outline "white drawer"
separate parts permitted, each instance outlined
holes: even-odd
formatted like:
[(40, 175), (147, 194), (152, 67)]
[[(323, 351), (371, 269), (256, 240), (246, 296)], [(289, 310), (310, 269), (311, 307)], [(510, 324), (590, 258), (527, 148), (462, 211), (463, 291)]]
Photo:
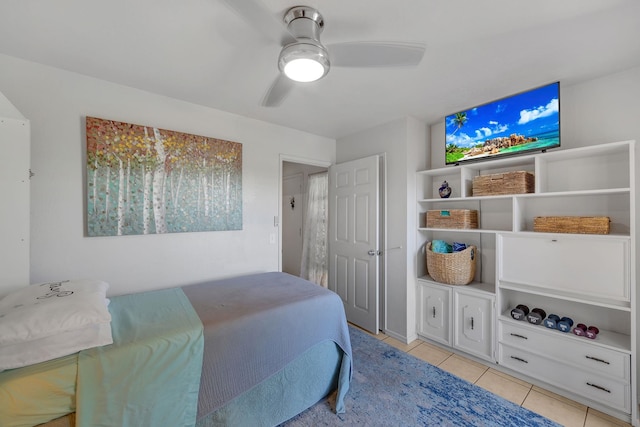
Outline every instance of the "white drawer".
[[(585, 369), (624, 381), (628, 383), (630, 376), (630, 355), (625, 353), (600, 347), (583, 338), (578, 338), (569, 333), (563, 333), (551, 330), (546, 331), (543, 326), (527, 327), (500, 320), (500, 342), (523, 350), (528, 353), (532, 353), (553, 359), (561, 359), (564, 363)], [(540, 328), (539, 332), (533, 328)]]
[(508, 235), (500, 235), (501, 249), (501, 259), (499, 273), (500, 280), (513, 283), (571, 292), (578, 296), (601, 297), (619, 301), (626, 301), (630, 300), (629, 259), (629, 239), (623, 238), (592, 239), (563, 235), (553, 236), (546, 235), (540, 236), (530, 235), (524, 236)]
[(629, 383), (615, 380), (598, 375), (593, 372), (559, 362), (557, 359), (551, 359), (532, 354), (524, 350), (519, 349), (503, 344), (499, 344), (499, 364), (529, 376), (606, 405), (630, 414), (631, 403)]

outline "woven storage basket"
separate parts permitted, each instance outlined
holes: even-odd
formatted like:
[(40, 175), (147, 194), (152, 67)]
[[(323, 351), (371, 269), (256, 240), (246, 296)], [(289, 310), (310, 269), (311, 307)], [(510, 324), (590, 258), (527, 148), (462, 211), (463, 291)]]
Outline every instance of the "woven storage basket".
[(515, 171), (503, 173), (477, 176), (473, 178), (472, 187), (472, 195), (476, 196), (499, 195), (533, 193), (535, 190), (534, 174), (525, 171)]
[(426, 254), (427, 268), (429, 275), (437, 282), (453, 285), (466, 285), (472, 282), (475, 276), (477, 253), (476, 247), (472, 245), (463, 251), (451, 253), (436, 253), (431, 251), (431, 242), (428, 242)]
[(539, 232), (563, 233), (582, 234), (609, 234), (610, 230), (610, 217), (592, 217), (570, 216), (550, 216), (548, 217), (534, 217), (534, 231)]
[(471, 229), (478, 229), (478, 210), (454, 209), (450, 210), (429, 210), (426, 214), (426, 226), (430, 228)]

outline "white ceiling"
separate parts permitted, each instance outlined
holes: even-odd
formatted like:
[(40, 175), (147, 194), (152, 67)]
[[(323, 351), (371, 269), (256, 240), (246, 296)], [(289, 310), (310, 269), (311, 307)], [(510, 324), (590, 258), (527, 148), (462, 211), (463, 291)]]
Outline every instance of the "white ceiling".
[[(301, 3), (318, 8), (326, 20), (321, 42), (327, 44), (350, 41), (404, 41), (425, 43), (426, 53), (419, 67), (370, 69), (333, 68), (325, 78), (313, 83), (299, 84), (279, 108), (261, 107), (262, 99), (277, 74), (278, 41), (268, 39), (260, 29), (251, 26), (222, 0), (1, 0), (0, 5), (0, 53), (18, 57), (132, 87), (337, 139), (408, 114), (430, 123), (438, 122), (447, 114), (553, 81), (568, 85), (640, 65), (640, 0), (326, 0)], [(269, 19), (280, 20), (288, 8), (301, 4), (293, 0), (226, 0), (258, 2), (269, 12)]]

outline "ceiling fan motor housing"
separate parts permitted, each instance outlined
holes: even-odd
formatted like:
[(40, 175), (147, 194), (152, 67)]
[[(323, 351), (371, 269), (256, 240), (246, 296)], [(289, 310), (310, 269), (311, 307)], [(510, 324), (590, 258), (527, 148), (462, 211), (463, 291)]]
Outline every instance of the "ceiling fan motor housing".
[(289, 32), (296, 38), (295, 42), (285, 45), (281, 51), (278, 62), (279, 69), (286, 73), (285, 66), (292, 61), (299, 59), (305, 59), (314, 61), (322, 65), (324, 70), (320, 78), (324, 77), (328, 73), (330, 65), (328, 53), (326, 49), (320, 42), (320, 35), (324, 27), (324, 21), (322, 16), (316, 9), (305, 6), (297, 6), (288, 10), (284, 17), (284, 21)]

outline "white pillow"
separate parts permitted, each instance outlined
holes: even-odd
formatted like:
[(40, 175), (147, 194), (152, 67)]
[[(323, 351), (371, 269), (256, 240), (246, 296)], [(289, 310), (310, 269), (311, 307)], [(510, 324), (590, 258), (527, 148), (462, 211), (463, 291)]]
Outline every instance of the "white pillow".
[(15, 368), (41, 362), (77, 352), (87, 348), (113, 343), (110, 326), (111, 316), (108, 310), (109, 300), (105, 297), (108, 286), (106, 282), (91, 280), (67, 280), (60, 282), (53, 282), (31, 285), (7, 295), (0, 300), (0, 370)]

